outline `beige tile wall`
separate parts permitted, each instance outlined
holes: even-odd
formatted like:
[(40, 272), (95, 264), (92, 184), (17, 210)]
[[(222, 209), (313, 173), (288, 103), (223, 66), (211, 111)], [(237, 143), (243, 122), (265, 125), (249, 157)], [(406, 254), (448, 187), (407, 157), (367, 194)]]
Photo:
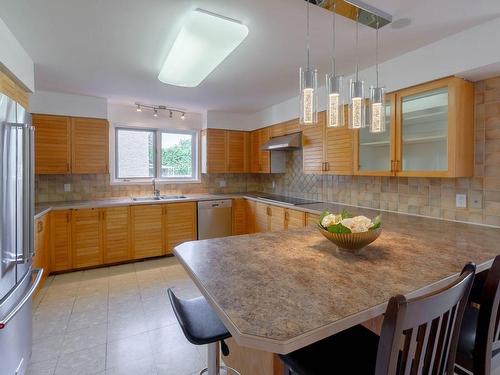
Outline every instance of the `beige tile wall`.
[[(111, 185), (109, 175), (94, 175), (40, 175), (36, 176), (36, 202), (40, 203), (83, 200), (105, 199), (126, 197), (152, 195), (152, 185)], [(242, 174), (215, 174), (211, 175), (202, 175), (201, 183), (189, 184), (178, 184), (158, 185), (162, 194), (190, 194), (213, 193), (229, 193), (244, 192), (248, 190), (257, 190), (256, 179), (250, 175)], [(64, 192), (64, 184), (71, 183), (71, 192)], [(220, 181), (226, 181), (226, 187), (220, 187)]]
[[(370, 177), (344, 176), (318, 176), (302, 174), (302, 151), (295, 151), (288, 160), (287, 171), (284, 175), (260, 176), (260, 190), (313, 199), (350, 204), (448, 219), (500, 226), (500, 77), (475, 83), (476, 99), (475, 130), (475, 168), (473, 177), (452, 179), (428, 178)], [(467, 194), (469, 209), (455, 209), (455, 196), (458, 192)], [(469, 208), (473, 198), (478, 200), (483, 208), (477, 209)], [(277, 187), (271, 188), (273, 180)]]

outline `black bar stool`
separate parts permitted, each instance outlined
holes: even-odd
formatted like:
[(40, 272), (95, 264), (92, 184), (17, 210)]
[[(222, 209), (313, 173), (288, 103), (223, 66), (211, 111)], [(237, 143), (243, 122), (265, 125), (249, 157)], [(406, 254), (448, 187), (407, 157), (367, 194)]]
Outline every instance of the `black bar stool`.
[(174, 293), (171, 288), (168, 288), (168, 295), (174, 312), (184, 334), (188, 341), (195, 345), (208, 345), (208, 367), (202, 370), (200, 374), (214, 375), (227, 374), (235, 374), (240, 375), (240, 373), (234, 369), (229, 367), (220, 365), (220, 348), (225, 356), (229, 355), (229, 349), (223, 340), (231, 337), (231, 335), (217, 316), (204, 297), (199, 297), (187, 300), (178, 298)]

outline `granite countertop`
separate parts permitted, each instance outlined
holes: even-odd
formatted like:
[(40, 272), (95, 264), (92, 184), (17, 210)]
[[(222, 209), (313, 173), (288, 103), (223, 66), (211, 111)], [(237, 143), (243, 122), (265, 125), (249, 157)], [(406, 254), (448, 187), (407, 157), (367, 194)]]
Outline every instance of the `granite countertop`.
[[(478, 270), (489, 268), (494, 257), (499, 253), (500, 229), (488, 227), (392, 213), (383, 213), (383, 231), (379, 238), (358, 255), (340, 252), (314, 228), (239, 236), (185, 243), (176, 247), (173, 251), (238, 343), (244, 346), (277, 353), (287, 353), (310, 344), (356, 324), (382, 314), (390, 297), (397, 294), (403, 294), (409, 297), (438, 289), (453, 279), (467, 262), (472, 261), (478, 265)], [(320, 204), (309, 207), (313, 212), (325, 208), (336, 211), (347, 206)], [(365, 213), (369, 216), (377, 211), (351, 208), (353, 214)]]

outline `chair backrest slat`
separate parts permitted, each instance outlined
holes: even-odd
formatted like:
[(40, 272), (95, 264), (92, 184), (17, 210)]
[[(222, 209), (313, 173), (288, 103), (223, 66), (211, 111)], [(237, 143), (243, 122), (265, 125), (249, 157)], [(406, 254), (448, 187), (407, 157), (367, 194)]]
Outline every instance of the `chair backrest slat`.
[(491, 360), (493, 350), (500, 347), (500, 328), (499, 323), (500, 313), (499, 309), (500, 293), (500, 256), (497, 256), (486, 276), (479, 301), (480, 306), (476, 331), (476, 338), (473, 355), (474, 361), (474, 373), (489, 375), (491, 372)]
[[(430, 294), (408, 300), (403, 296), (398, 296), (391, 298), (385, 316), (379, 343), (377, 358), (376, 375), (417, 375), (430, 374), (439, 375), (444, 374), (453, 375), (454, 365), (460, 326), (476, 269), (473, 264), (469, 264), (464, 267), (461, 276), (447, 287)], [(402, 337), (404, 341), (400, 352), (400, 343)]]

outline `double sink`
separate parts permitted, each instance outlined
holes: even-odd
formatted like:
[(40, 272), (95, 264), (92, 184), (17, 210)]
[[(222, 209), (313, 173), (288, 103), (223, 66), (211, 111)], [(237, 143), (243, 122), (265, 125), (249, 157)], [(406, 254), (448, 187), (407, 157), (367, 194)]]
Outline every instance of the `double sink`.
[(158, 195), (160, 196), (155, 196), (137, 197), (133, 197), (132, 200), (137, 202), (156, 201), (162, 201), (177, 200), (188, 199), (188, 197), (183, 195)]

